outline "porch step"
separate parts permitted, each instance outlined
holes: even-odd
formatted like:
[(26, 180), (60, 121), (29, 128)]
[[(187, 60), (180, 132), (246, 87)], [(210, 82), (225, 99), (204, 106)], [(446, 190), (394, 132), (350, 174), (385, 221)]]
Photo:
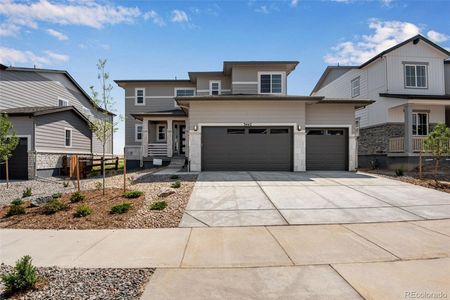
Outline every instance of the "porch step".
[(185, 165), (186, 159), (185, 157), (173, 157), (170, 162), (169, 166), (167, 167), (172, 168), (181, 168)]

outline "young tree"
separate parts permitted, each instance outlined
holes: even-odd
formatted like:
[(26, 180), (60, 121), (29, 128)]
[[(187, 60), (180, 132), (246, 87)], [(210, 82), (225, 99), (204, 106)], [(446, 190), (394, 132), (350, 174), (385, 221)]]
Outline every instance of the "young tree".
[(435, 164), (434, 173), (435, 177), (437, 176), (439, 167), (439, 162), (441, 158), (449, 154), (450, 154), (450, 128), (446, 127), (446, 125), (442, 123), (439, 123), (424, 141), (424, 146), (425, 150), (431, 152), (435, 158)]
[(12, 125), (8, 118), (6, 114), (0, 114), (0, 162), (5, 162), (7, 189), (9, 186), (9, 180), (8, 159), (12, 156), (12, 152), (17, 146), (19, 141), (15, 133), (16, 132), (12, 129)]
[(92, 131), (95, 135), (102, 145), (102, 165), (103, 175), (102, 173), (103, 181), (103, 195), (105, 195), (105, 160), (106, 146), (117, 129), (117, 122), (112, 120), (107, 111), (113, 111), (114, 107), (114, 101), (111, 92), (113, 87), (109, 81), (109, 73), (105, 72), (106, 59), (99, 59), (97, 66), (99, 72), (98, 76), (101, 86), (100, 94), (95, 90), (94, 85), (90, 87), (92, 94), (94, 100), (98, 106), (104, 109), (104, 117), (101, 119), (91, 119), (91, 124), (90, 126)]

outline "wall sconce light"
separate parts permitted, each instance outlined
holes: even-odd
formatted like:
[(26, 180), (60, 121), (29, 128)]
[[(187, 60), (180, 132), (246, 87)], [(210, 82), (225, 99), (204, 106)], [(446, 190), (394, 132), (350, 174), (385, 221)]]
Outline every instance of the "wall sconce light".
[(301, 125), (298, 125), (297, 129), (299, 130), (297, 131), (301, 131), (302, 128)]
[(194, 131), (198, 131), (198, 126), (196, 125), (194, 125)]

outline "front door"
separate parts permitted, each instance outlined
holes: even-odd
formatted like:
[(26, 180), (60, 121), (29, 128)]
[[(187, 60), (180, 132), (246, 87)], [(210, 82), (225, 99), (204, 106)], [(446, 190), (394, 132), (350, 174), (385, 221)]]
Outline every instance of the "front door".
[(184, 125), (180, 125), (179, 128), (179, 132), (180, 136), (179, 141), (180, 145), (179, 150), (180, 148), (180, 154), (185, 154), (186, 140), (185, 136), (185, 132), (186, 126)]

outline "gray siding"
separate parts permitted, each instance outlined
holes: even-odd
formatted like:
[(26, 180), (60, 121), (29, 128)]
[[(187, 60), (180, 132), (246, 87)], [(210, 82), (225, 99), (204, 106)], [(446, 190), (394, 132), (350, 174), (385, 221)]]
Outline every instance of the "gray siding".
[[(57, 106), (59, 97), (69, 101), (69, 105), (73, 106), (81, 112), (91, 118), (92, 117), (99, 119), (104, 117), (111, 118), (95, 108), (93, 105), (80, 91), (64, 74), (56, 73), (44, 72), (14, 71), (0, 70), (0, 109), (4, 109), (27, 106)], [(111, 140), (108, 146), (109, 153), (112, 153), (112, 145), (113, 141)], [(100, 144), (94, 136), (94, 145)], [(89, 114), (84, 110), (89, 109)]]
[[(69, 153), (84, 152), (91, 152), (91, 132), (87, 123), (83, 120), (75, 113), (70, 111), (62, 112), (40, 116), (35, 118), (36, 126), (35, 130), (36, 142), (36, 150), (40, 152), (65, 152)], [(72, 147), (65, 147), (65, 128), (72, 128)]]
[[(33, 137), (33, 119), (29, 117), (25, 116), (10, 116), (9, 119), (12, 124), (13, 128), (14, 132), (15, 130), (16, 135), (26, 135), (31, 137), (31, 140)], [(31, 144), (31, 150), (33, 150), (33, 144), (34, 144), (33, 140), (29, 141)]]
[[(258, 94), (258, 72), (286, 72), (286, 65), (276, 65), (266, 66), (263, 65), (259, 66), (234, 66), (232, 69), (232, 94)], [(287, 87), (286, 80), (287, 76), (285, 76), (284, 80), (284, 86)], [(285, 90), (286, 93), (286, 87)]]
[(450, 95), (450, 63), (448, 63), (444, 65), (445, 77), (445, 93), (449, 95)]
[[(157, 83), (128, 84), (125, 90), (125, 145), (140, 145), (141, 143), (135, 141), (135, 125), (143, 123), (140, 121), (133, 118), (131, 114), (136, 113), (157, 111), (172, 110), (176, 108), (174, 98), (175, 88), (181, 88), (185, 87), (190, 88), (197, 88), (194, 84), (186, 82), (176, 82), (172, 83)], [(135, 88), (145, 88), (145, 105), (135, 105)], [(161, 99), (157, 97), (161, 95)]]
[[(206, 76), (198, 76), (197, 81), (197, 94), (200, 95), (209, 95), (209, 84), (210, 80), (220, 80), (221, 82), (222, 94), (230, 94), (231, 92), (231, 76), (222, 76), (218, 75), (214, 76), (208, 76), (204, 75)], [(206, 90), (208, 91), (206, 92), (202, 92)]]

